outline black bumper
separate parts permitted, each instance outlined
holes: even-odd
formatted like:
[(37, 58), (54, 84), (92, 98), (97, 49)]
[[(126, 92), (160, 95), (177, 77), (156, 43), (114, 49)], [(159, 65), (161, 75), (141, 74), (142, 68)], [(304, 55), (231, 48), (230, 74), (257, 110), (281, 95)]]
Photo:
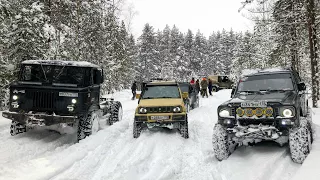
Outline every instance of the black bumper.
[(181, 114), (177, 115), (172, 115), (170, 116), (170, 120), (158, 121), (154, 120), (150, 120), (149, 116), (146, 115), (142, 116), (135, 116), (135, 122), (150, 123), (156, 123), (167, 124), (179, 122), (185, 122), (187, 119), (187, 115), (185, 114)]
[(76, 116), (61, 116), (57, 115), (37, 114), (29, 114), (25, 113), (7, 112), (3, 112), (2, 115), (5, 118), (10, 119), (14, 121), (18, 122), (22, 124), (31, 124), (35, 125), (48, 126), (61, 123), (74, 123), (78, 117)]

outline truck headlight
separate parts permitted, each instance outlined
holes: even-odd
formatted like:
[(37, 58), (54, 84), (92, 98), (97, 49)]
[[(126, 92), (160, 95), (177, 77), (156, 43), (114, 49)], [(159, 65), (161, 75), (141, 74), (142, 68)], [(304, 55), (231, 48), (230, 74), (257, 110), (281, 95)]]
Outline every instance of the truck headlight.
[(293, 108), (287, 107), (281, 108), (281, 112), (280, 110), (282, 117), (290, 118), (295, 116), (295, 112)]
[(229, 110), (225, 109), (221, 109), (219, 112), (219, 116), (222, 117), (230, 117), (230, 113)]
[(178, 106), (173, 108), (173, 112), (177, 113), (181, 112), (181, 108), (182, 107)]
[(291, 109), (284, 109), (282, 113), (284, 117), (292, 117), (293, 113)]
[(143, 114), (147, 113), (147, 109), (143, 107), (142, 107), (140, 108), (139, 109), (139, 113), (141, 114)]
[(76, 104), (77, 103), (77, 99), (73, 99), (71, 100), (72, 104)]
[(18, 98), (18, 96), (17, 95), (13, 95), (12, 98), (13, 100), (17, 100)]

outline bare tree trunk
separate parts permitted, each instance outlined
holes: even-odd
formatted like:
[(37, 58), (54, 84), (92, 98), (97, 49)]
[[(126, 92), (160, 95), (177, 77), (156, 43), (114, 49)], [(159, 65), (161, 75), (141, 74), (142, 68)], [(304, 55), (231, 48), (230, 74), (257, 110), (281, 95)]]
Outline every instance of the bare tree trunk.
[(313, 107), (317, 108), (316, 107), (318, 106), (317, 103), (319, 91), (318, 72), (317, 53), (317, 41), (315, 23), (315, 5), (314, 0), (307, 0), (307, 5), (308, 23), (309, 39), (310, 53), (311, 67), (312, 87), (312, 93)]

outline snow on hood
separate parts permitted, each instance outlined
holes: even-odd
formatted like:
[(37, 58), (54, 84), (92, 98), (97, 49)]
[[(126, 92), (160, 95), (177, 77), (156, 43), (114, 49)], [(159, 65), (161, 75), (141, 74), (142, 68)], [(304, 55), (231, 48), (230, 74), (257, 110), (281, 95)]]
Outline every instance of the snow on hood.
[(144, 99), (140, 100), (139, 106), (143, 107), (160, 106), (175, 106), (182, 105), (183, 103), (182, 99), (179, 98), (175, 99), (170, 99), (166, 98), (164, 99)]
[(245, 69), (241, 71), (241, 77), (246, 76), (252, 75), (258, 73), (276, 72), (280, 71), (284, 71), (288, 70), (288, 69), (281, 67), (274, 67), (274, 68), (258, 69), (259, 68), (255, 69)]

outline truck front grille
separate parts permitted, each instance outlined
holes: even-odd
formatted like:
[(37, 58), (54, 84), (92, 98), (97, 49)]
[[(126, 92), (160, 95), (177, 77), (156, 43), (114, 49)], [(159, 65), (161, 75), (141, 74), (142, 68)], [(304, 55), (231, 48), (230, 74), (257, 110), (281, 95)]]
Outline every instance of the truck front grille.
[(148, 107), (147, 110), (148, 113), (169, 113), (173, 112), (173, 108), (175, 107), (169, 106), (162, 106), (160, 107)]
[(39, 91), (41, 92), (33, 92), (33, 109), (40, 110), (50, 110), (54, 108), (54, 93), (52, 92), (43, 92)]

